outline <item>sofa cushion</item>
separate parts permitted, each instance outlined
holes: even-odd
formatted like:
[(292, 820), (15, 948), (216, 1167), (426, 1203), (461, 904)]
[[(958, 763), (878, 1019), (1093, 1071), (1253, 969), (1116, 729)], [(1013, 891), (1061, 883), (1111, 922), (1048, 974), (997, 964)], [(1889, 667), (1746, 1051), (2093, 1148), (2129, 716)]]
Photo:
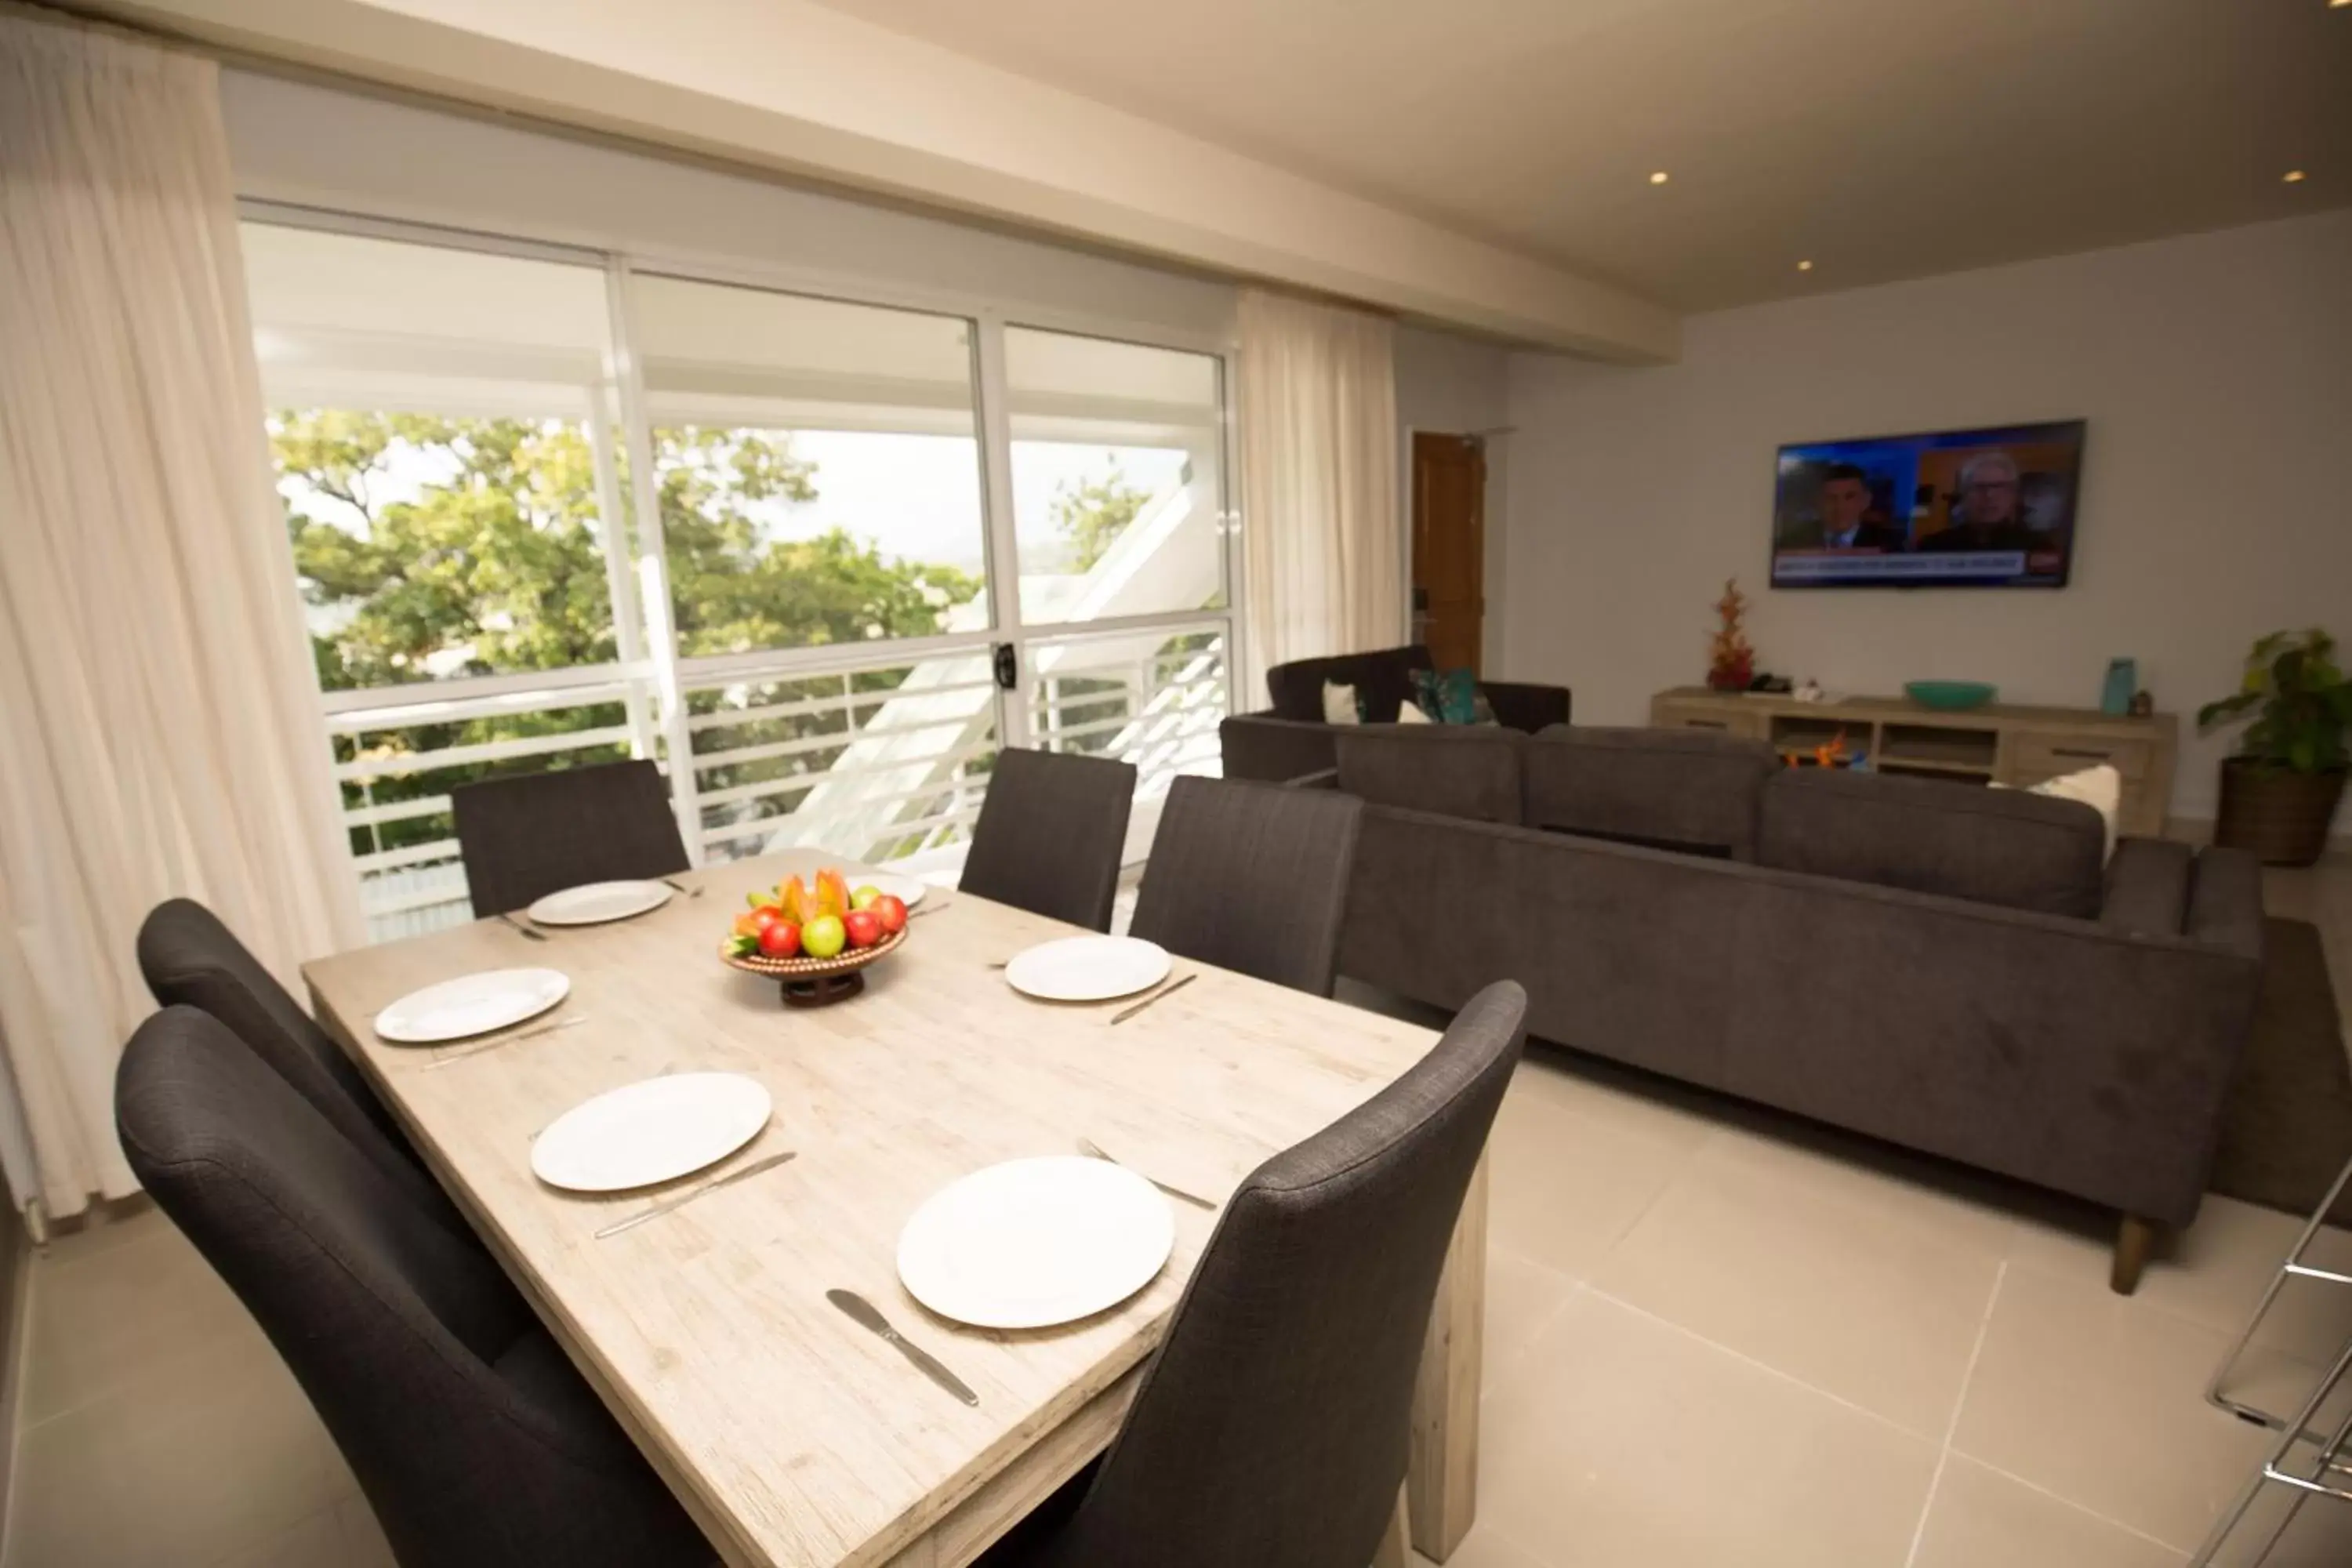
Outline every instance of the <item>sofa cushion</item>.
[(1698, 730), (1555, 726), (1528, 740), (1524, 753), (1524, 825), (1654, 847), (1753, 860), (1761, 788), (1782, 766), (1769, 742)]
[(1366, 722), (1385, 723), (1395, 721), (1398, 710), (1411, 697), (1410, 670), (1433, 666), (1427, 648), (1414, 646), (1294, 661), (1272, 667), (1265, 675), (1276, 717), (1318, 721), (1323, 718), (1322, 688), (1326, 681), (1354, 686), (1360, 712)]
[(1521, 821), (1521, 751), (1528, 740), (1520, 732), (1499, 727), (1379, 725), (1336, 731), (1339, 788), (1370, 804), (1517, 826)]
[(2059, 915), (2095, 920), (2100, 914), (2104, 885), (2105, 828), (2097, 810), (2077, 802), (1957, 783), (1827, 770), (1785, 770), (1764, 785), (1757, 858), (1765, 866)]

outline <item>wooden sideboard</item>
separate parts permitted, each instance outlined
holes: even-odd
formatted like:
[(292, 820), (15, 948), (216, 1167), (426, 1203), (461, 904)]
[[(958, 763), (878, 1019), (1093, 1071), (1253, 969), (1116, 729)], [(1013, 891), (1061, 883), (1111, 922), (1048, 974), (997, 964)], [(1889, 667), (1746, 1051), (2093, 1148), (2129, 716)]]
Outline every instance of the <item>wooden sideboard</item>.
[(1727, 694), (1698, 686), (1661, 690), (1652, 699), (1651, 721), (1654, 727), (1699, 728), (1769, 741), (1785, 753), (1808, 755), (1842, 735), (1848, 749), (1866, 754), (1874, 771), (2026, 787), (2104, 763), (2116, 766), (2123, 780), (2118, 831), (2141, 837), (2163, 835), (2178, 747), (2176, 716), (2165, 712), (2141, 718), (2110, 715), (2096, 710), (1997, 704), (1965, 711), (1933, 710), (1902, 697), (1853, 697), (1810, 704), (1781, 694)]

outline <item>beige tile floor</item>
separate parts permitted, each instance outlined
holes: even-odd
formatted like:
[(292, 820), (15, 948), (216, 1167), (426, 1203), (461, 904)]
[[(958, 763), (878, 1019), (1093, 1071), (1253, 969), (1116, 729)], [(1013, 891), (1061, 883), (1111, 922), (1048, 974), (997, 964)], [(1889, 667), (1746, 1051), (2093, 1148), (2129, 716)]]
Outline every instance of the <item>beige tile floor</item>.
[[(1480, 1523), (1453, 1561), (1461, 1568), (2156, 1568), (2181, 1563), (2264, 1447), (2264, 1436), (2205, 1404), (2202, 1384), (2297, 1228), (2291, 1217), (2220, 1198), (2130, 1300), (2108, 1293), (2100, 1218), (1995, 1184), (1544, 1051), (1523, 1067), (1496, 1130)], [(37, 1262), (5, 1568), (364, 1568), (391, 1558), (350, 1473), (253, 1323), (169, 1226), (151, 1212), (56, 1242)], [(2352, 1331), (2352, 1294), (2307, 1286), (2276, 1317), (2243, 1381), (2278, 1403)], [(2352, 867), (2274, 878), (2273, 911), (2318, 920), (2327, 933), (2339, 995), (2352, 999)], [(2352, 1505), (2309, 1504), (2273, 1563), (2290, 1568), (2352, 1563)], [(2336, 1258), (2352, 1263), (2352, 1237), (2331, 1237)]]

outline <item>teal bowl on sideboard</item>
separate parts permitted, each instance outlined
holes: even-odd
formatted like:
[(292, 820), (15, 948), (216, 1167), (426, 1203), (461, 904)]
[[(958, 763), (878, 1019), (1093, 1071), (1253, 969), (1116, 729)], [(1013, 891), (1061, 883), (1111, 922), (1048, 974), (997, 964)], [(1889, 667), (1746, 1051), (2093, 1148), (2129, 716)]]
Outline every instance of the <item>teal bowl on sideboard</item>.
[(1997, 688), (1990, 684), (1961, 681), (1924, 680), (1906, 682), (1904, 689), (1907, 697), (1924, 707), (1937, 710), (1956, 711), (1975, 709), (1990, 703), (1998, 694)]

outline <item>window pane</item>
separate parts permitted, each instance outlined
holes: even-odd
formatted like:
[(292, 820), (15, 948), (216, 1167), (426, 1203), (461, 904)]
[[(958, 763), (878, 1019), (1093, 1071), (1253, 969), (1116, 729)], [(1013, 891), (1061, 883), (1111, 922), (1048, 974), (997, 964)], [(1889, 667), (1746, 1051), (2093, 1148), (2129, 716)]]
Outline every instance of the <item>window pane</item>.
[(604, 277), (599, 268), (249, 223), (241, 229), (269, 431), (321, 683), (329, 691), (602, 663), (615, 658), (614, 609), (604, 559), (604, 504), (619, 496), (609, 432)]
[(1225, 601), (1222, 511), (1222, 364), (1214, 356), (1014, 327), (1004, 334), (1023, 620), (1037, 624), (1221, 607)]
[(694, 657), (984, 629), (990, 622), (982, 592), (983, 530), (969, 323), (956, 319), (657, 276), (634, 278), (632, 333), (636, 337), (681, 655)]
[(996, 746), (995, 685), (985, 648), (908, 663), (884, 663), (846, 672), (747, 679), (688, 691), (689, 721), (706, 852), (712, 859), (745, 858), (792, 846), (815, 846), (873, 863), (912, 860), (914, 869), (957, 861), (979, 808)]
[(1145, 800), (1162, 794), (1177, 773), (1221, 772), (1218, 727), (1227, 711), (1226, 629), (1221, 625), (1044, 639), (1027, 645), (1031, 733), (1041, 749), (1103, 755), (1138, 767), (1137, 796)]

